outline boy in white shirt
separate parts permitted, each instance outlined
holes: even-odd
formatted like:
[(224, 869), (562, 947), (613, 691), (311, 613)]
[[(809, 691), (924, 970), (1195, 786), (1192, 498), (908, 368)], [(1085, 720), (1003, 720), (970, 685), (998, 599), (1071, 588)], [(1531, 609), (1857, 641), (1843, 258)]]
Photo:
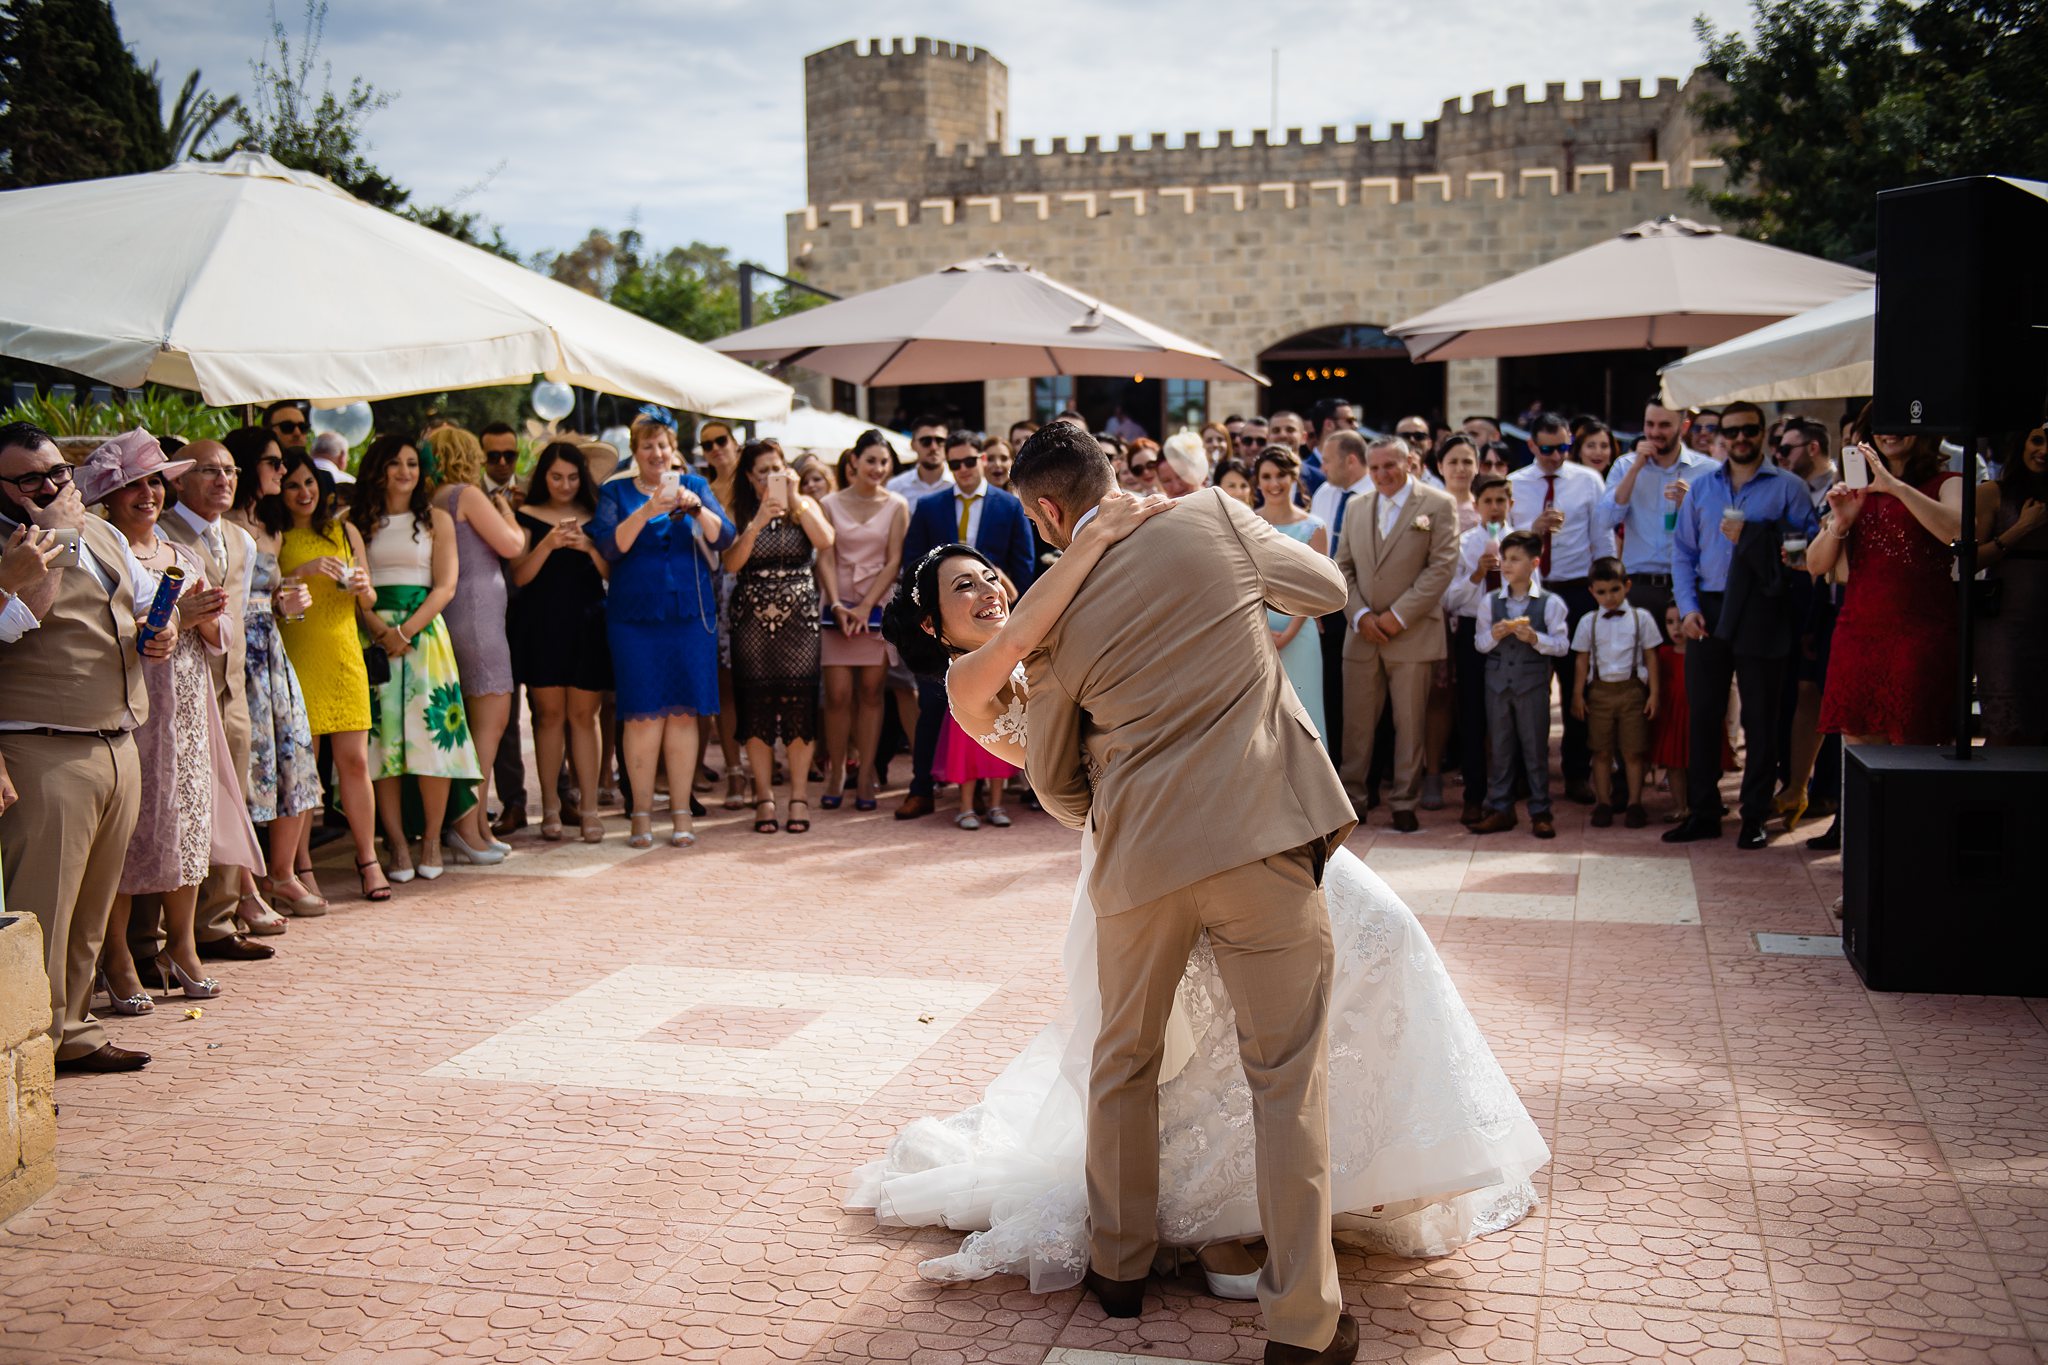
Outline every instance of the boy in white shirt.
[(1474, 646), (1478, 623), (1488, 592), (1501, 584), (1499, 542), (1511, 527), (1512, 489), (1506, 477), (1484, 473), (1473, 480), (1471, 492), (1480, 523), (1460, 538), (1460, 561), (1444, 599), (1443, 610), (1452, 628), (1452, 651), (1456, 689), (1457, 723), (1464, 796), (1461, 822), (1469, 828), (1484, 819), (1488, 772), (1485, 658)]
[(1513, 794), (1515, 758), (1519, 753), (1528, 781), (1531, 831), (1539, 840), (1556, 837), (1549, 793), (1548, 749), (1551, 661), (1569, 655), (1569, 638), (1566, 603), (1534, 582), (1543, 540), (1529, 531), (1514, 531), (1503, 538), (1499, 550), (1503, 586), (1485, 595), (1475, 638), (1476, 651), (1486, 656), (1485, 678), (1490, 764), (1485, 816), (1471, 828), (1476, 835), (1502, 832), (1516, 827)]
[(1661, 641), (1660, 629), (1648, 611), (1628, 605), (1629, 580), (1618, 557), (1602, 557), (1591, 564), (1590, 589), (1598, 607), (1580, 619), (1571, 647), (1577, 655), (1571, 713), (1587, 723), (1593, 765), (1591, 779), (1597, 797), (1590, 824), (1604, 828), (1613, 824), (1612, 781), (1614, 756), (1621, 755), (1627, 783), (1626, 828), (1640, 829), (1648, 823), (1642, 793), (1658, 699), (1658, 672), (1651, 652)]

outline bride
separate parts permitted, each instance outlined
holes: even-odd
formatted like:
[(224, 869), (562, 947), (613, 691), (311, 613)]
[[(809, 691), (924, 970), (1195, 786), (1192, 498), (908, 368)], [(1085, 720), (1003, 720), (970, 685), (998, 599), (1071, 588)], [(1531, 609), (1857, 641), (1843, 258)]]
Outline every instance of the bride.
[[(1551, 1155), (1463, 1003), (1422, 927), (1391, 889), (1356, 856), (1340, 848), (1327, 864), (1325, 890), (1335, 949), (1328, 1031), (1332, 1201), (1338, 1232), (1351, 1244), (1404, 1256), (1436, 1256), (1521, 1220), (1538, 1201), (1530, 1179)], [(853, 1173), (844, 1203), (889, 1225), (939, 1226), (971, 1232), (957, 1252), (921, 1263), (922, 1277), (947, 1283), (1009, 1273), (1028, 1276), (1036, 1293), (1079, 1284), (1088, 1259), (1084, 1129), (1090, 1059), (1100, 1022), (1094, 914), (1085, 897), (1093, 840), (1083, 833), (1082, 866), (1063, 956), (1069, 994), (1060, 1012), (987, 1089), (981, 1102), (959, 1114), (916, 1120), (891, 1142), (883, 1157)], [(991, 753), (1021, 767), (1026, 743), (1023, 660), (1040, 643), (1106, 548), (1173, 504), (1114, 492), (1012, 614), (1003, 578), (991, 562), (966, 545), (944, 545), (908, 567), (883, 630), (912, 669), (945, 676), (954, 718)], [(1205, 938), (1196, 947), (1177, 992), (1160, 1079), (1160, 1244), (1198, 1254), (1212, 1294), (1254, 1299), (1258, 1262), (1243, 1244), (1259, 1236), (1250, 1096), (1239, 1058), (1233, 1012)]]

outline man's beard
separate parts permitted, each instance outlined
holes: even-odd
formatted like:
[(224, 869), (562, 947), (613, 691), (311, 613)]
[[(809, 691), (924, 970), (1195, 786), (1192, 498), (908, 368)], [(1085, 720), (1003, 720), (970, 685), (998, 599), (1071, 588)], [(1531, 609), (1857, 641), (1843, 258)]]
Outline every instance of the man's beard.
[(1763, 452), (1761, 446), (1753, 448), (1747, 456), (1740, 453), (1738, 448), (1731, 445), (1728, 456), (1731, 461), (1739, 464), (1750, 465), (1760, 463)]

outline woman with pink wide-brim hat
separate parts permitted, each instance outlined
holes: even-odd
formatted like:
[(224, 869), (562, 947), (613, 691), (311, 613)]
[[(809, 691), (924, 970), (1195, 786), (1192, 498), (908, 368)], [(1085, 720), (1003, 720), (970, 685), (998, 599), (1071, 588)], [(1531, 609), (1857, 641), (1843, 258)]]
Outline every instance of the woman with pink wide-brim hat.
[(170, 482), (195, 462), (167, 460), (155, 437), (138, 427), (103, 444), (81, 465), (75, 479), (85, 503), (99, 506), (124, 539), (136, 603), (151, 604), (165, 576), (174, 568), (184, 575), (177, 603), (179, 638), (168, 660), (144, 670), (149, 713), (134, 735), (141, 776), (140, 814), (129, 845), (102, 956), (102, 983), (117, 1014), (142, 1014), (154, 1008), (128, 947), (127, 930), (134, 895), (161, 895), (167, 947), (149, 966), (166, 996), (176, 985), (189, 999), (213, 998), (221, 989), (204, 974), (193, 934), (199, 885), (213, 865), (263, 870), (262, 851), (244, 803), (205, 654), (226, 651), (235, 625), (225, 611), (227, 592), (208, 583), (198, 555), (158, 534), (157, 522), (167, 505)]

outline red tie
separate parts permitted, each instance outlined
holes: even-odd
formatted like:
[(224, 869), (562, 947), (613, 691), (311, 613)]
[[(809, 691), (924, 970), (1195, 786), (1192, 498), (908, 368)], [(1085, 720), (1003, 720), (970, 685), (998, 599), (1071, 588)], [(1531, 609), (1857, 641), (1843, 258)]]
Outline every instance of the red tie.
[[(1539, 562), (1539, 569), (1544, 578), (1549, 579), (1552, 569), (1552, 538), (1550, 533), (1546, 532), (1543, 537), (1543, 544)], [(1544, 475), (1546, 479), (1546, 492), (1541, 511), (1548, 512), (1554, 508), (1556, 491), (1556, 474)]]

